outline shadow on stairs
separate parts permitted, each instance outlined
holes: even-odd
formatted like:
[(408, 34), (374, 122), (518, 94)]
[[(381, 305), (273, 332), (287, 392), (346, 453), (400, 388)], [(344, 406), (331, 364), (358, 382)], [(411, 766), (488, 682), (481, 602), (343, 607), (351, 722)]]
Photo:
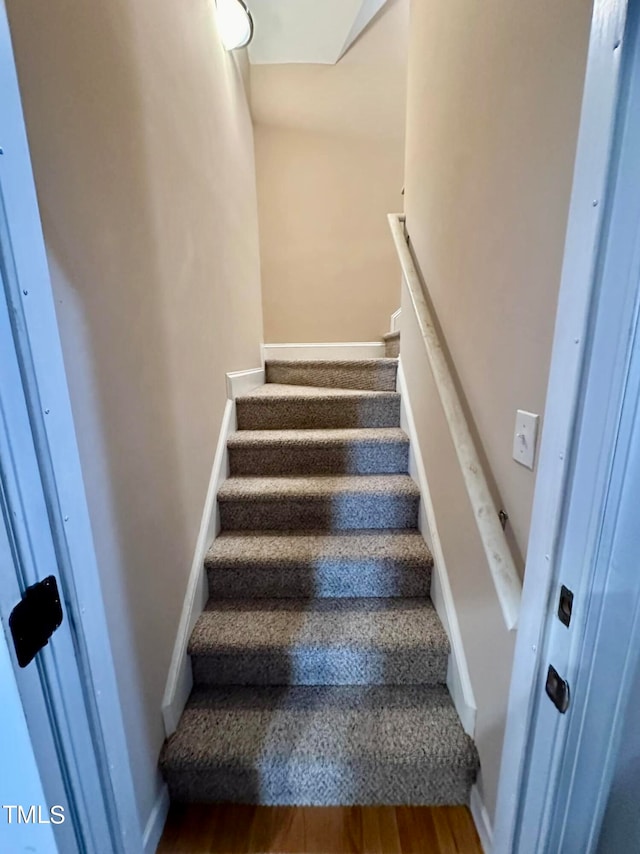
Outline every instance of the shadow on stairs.
[(161, 766), (173, 802), (289, 806), (466, 805), (479, 767), (475, 744), (464, 732), (446, 687), (448, 640), (429, 597), (432, 558), (418, 529), (419, 489), (408, 474), (409, 441), (400, 428), (400, 398), (396, 391), (397, 359), (388, 358), (346, 362), (269, 362), (266, 367), (266, 385), (236, 400), (238, 431), (229, 440), (230, 475), (218, 493), (222, 530), (205, 559), (210, 599), (189, 641), (194, 687), (177, 730), (163, 747)]

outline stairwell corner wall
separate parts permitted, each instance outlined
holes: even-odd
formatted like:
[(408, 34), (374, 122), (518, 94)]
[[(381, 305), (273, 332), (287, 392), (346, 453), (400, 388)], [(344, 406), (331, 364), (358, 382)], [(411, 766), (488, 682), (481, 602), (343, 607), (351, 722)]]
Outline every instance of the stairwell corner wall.
[(398, 283), (394, 273), (393, 251), (386, 241), (384, 214), (400, 205), (403, 171), (409, 0), (389, 1), (335, 65), (304, 63), (251, 65), (251, 98), (255, 128), (265, 329), (267, 342), (372, 340), (382, 334), (389, 314), (398, 306)]

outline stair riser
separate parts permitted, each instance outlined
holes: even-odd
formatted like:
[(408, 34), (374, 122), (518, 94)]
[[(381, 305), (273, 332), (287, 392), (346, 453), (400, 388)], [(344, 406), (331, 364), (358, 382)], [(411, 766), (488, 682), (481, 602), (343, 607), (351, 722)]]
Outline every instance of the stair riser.
[(191, 657), (194, 685), (233, 685), (279, 686), (284, 685), (437, 685), (446, 683), (447, 656), (434, 654), (428, 647), (399, 652), (369, 651), (336, 647), (328, 649), (292, 648), (284, 651), (235, 650), (229, 653), (222, 652)]
[(209, 595), (216, 599), (246, 598), (250, 599), (271, 598), (319, 598), (416, 597), (429, 595), (431, 574), (430, 567), (417, 569), (381, 563), (375, 564), (335, 564), (318, 567), (237, 567), (208, 568)]
[(224, 766), (206, 771), (167, 771), (166, 775), (171, 799), (176, 802), (231, 803), (304, 806), (395, 805), (467, 805), (475, 775), (464, 768), (433, 769), (427, 764), (351, 763), (347, 768), (325, 762), (319, 755), (316, 761), (307, 763), (265, 762), (255, 767)]
[(383, 474), (406, 473), (408, 469), (409, 445), (404, 442), (392, 443), (360, 444), (346, 443), (342, 445), (301, 447), (288, 445), (255, 447), (229, 448), (230, 471), (232, 475), (251, 475), (255, 476), (315, 474)]
[(417, 527), (419, 497), (389, 494), (365, 495), (357, 494), (301, 500), (283, 498), (247, 501), (241, 499), (218, 501), (222, 530), (325, 530), (385, 529), (389, 528), (406, 529)]
[(328, 387), (380, 391), (396, 391), (397, 364), (378, 364), (352, 367), (341, 365), (324, 365), (320, 367), (313, 365), (304, 365), (299, 363), (283, 364), (266, 363), (266, 382), (271, 383), (317, 387)]
[(385, 342), (385, 356), (389, 358), (398, 358), (400, 353), (400, 343), (399, 339), (393, 339)]
[(400, 427), (400, 398), (395, 393), (392, 397), (352, 399), (337, 398), (333, 399), (294, 398), (286, 399), (237, 399), (236, 404), (238, 430), (289, 429), (322, 429), (396, 427)]

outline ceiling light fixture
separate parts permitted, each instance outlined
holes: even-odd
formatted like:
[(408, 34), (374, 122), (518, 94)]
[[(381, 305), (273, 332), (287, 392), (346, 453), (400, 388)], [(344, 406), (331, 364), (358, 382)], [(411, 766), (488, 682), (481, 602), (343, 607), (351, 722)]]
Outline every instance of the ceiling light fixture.
[(219, 33), (224, 47), (228, 52), (247, 46), (253, 37), (254, 26), (252, 17), (245, 3), (240, 0), (216, 0)]

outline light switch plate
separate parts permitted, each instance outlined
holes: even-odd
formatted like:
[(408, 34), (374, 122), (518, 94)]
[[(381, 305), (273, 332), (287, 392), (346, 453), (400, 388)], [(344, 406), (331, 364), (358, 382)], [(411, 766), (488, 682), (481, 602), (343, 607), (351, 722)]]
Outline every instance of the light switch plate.
[(514, 433), (513, 452), (513, 456), (514, 460), (532, 470), (534, 467), (537, 438), (539, 415), (518, 409), (517, 413)]

